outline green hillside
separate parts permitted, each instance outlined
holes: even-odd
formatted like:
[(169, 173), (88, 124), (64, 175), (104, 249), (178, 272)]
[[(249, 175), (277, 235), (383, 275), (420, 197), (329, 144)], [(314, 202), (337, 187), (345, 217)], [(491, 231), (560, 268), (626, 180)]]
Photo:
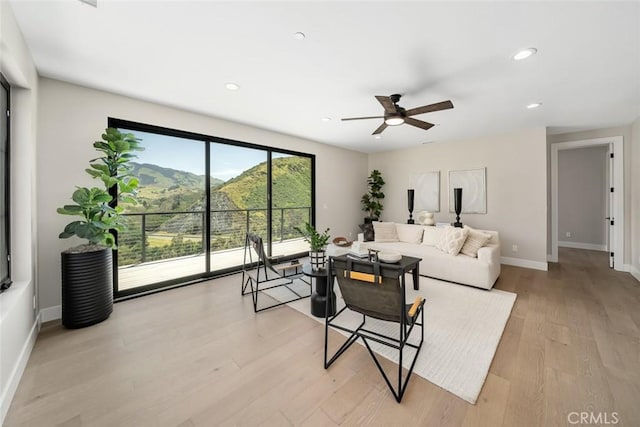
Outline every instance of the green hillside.
[[(204, 176), (155, 165), (134, 163), (132, 174), (141, 180), (138, 198), (139, 202), (136, 206), (124, 205), (125, 213), (145, 213), (145, 255), (142, 259), (142, 216), (132, 216), (128, 218), (129, 230), (119, 235), (119, 264), (124, 265), (202, 253), (203, 212), (205, 208)], [(218, 250), (240, 247), (244, 244), (247, 218), (250, 224), (250, 231), (261, 232), (267, 229), (266, 162), (255, 166), (227, 182), (212, 178), (211, 193), (211, 249)], [(300, 236), (294, 228), (309, 220), (309, 207), (311, 203), (311, 164), (309, 159), (294, 157), (277, 158), (272, 161), (273, 207), (278, 208), (299, 207), (303, 209), (285, 209), (274, 212), (274, 221), (275, 238), (290, 238)], [(242, 209), (257, 209), (246, 214)]]
[[(140, 179), (140, 186), (138, 192), (138, 198), (139, 204), (135, 206), (124, 205), (127, 212), (151, 212), (184, 211), (193, 210), (194, 206), (202, 206), (204, 202), (204, 176), (147, 163), (141, 164), (132, 162), (133, 168), (131, 174)], [(212, 178), (212, 189), (219, 187), (224, 181)]]
[[(311, 179), (310, 160), (302, 157), (287, 157), (273, 159), (272, 164), (273, 206), (278, 208), (283, 207), (298, 207), (311, 205)], [(228, 181), (217, 190), (226, 194), (231, 201), (240, 209), (255, 208), (265, 208), (267, 204), (266, 193), (267, 164), (264, 162), (244, 172), (239, 176)]]

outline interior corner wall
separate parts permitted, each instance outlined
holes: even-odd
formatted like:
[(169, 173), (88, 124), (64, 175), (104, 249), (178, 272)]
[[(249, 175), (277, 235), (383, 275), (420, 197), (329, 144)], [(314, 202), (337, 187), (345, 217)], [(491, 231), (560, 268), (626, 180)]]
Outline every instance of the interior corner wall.
[[(624, 264), (629, 264), (631, 257), (631, 241), (630, 237), (631, 223), (631, 180), (631, 141), (632, 127), (630, 125), (615, 127), (598, 129), (587, 131), (558, 134), (551, 134), (547, 136), (547, 148), (548, 152), (547, 171), (547, 183), (549, 198), (550, 201), (551, 185), (551, 173), (550, 158), (551, 144), (563, 142), (578, 141), (618, 136), (623, 136), (624, 166), (624, 181), (625, 185), (624, 196), (625, 235)], [(551, 255), (551, 206), (549, 203), (547, 236), (548, 242), (547, 253)]]
[(408, 149), (371, 154), (369, 158), (369, 169), (379, 169), (386, 183), (383, 189), (385, 196), (382, 217), (384, 221), (406, 222), (408, 218), (407, 193), (412, 175), (433, 171), (440, 171), (440, 211), (433, 216), (437, 222), (454, 222), (455, 214), (450, 212), (448, 197), (448, 172), (452, 170), (466, 170), (486, 167), (487, 214), (461, 214), (461, 221), (474, 228), (496, 230), (500, 233), (502, 257), (516, 261), (521, 260), (523, 265), (531, 264), (546, 268), (547, 205), (546, 190), (546, 129), (541, 127), (504, 134), (464, 140), (432, 143)]
[(107, 126), (107, 118), (111, 117), (279, 148), (315, 154), (316, 158), (316, 221), (318, 227), (331, 229), (331, 236), (355, 236), (361, 215), (359, 200), (366, 188), (367, 158), (365, 154), (190, 112), (46, 78), (40, 78), (38, 157), (38, 179), (37, 184), (40, 216), (38, 221), (39, 237), (38, 269), (40, 276), (40, 290), (41, 306), (51, 308), (60, 306), (61, 288), (60, 252), (82, 242), (76, 238), (62, 240), (57, 237), (70, 218), (55, 214), (56, 208), (68, 203), (75, 186), (97, 185), (84, 170), (96, 153), (92, 146)]
[(38, 81), (35, 66), (8, 2), (0, 0), (0, 70), (11, 86), (10, 99), (11, 116), (10, 121), (10, 215), (12, 287), (0, 295), (0, 424), (2, 424), (34, 344), (39, 327), (38, 319), (34, 305), (37, 292), (36, 252), (37, 238), (37, 213), (35, 183)]
[(631, 174), (630, 184), (631, 202), (631, 258), (630, 262), (631, 266), (631, 272), (636, 279), (640, 282), (640, 116), (638, 116), (632, 125), (630, 150)]
[(608, 147), (602, 146), (575, 149), (558, 151), (558, 241), (567, 246), (575, 245), (598, 250), (606, 250), (606, 237), (607, 195), (606, 191), (607, 183), (607, 178)]

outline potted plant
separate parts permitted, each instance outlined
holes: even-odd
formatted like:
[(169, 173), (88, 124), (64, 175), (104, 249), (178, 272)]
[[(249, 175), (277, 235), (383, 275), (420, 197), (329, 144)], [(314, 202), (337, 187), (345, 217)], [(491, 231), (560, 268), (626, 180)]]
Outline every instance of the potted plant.
[(305, 241), (309, 243), (310, 247), (309, 255), (311, 266), (313, 270), (318, 270), (325, 267), (326, 259), (325, 249), (329, 240), (330, 236), (328, 233), (330, 229), (328, 228), (321, 234), (316, 230), (314, 226), (307, 222), (306, 222), (303, 229), (296, 227), (295, 228), (303, 237)]
[(91, 187), (77, 187), (72, 196), (73, 203), (57, 209), (58, 214), (79, 216), (81, 220), (76, 220), (66, 225), (59, 238), (68, 238), (76, 236), (88, 242), (62, 252), (62, 322), (65, 327), (78, 328), (92, 325), (108, 318), (113, 309), (113, 274), (112, 251), (117, 248), (114, 232), (126, 230), (122, 216), (123, 208), (116, 205), (118, 200), (129, 203), (136, 203), (135, 198), (139, 180), (130, 175), (130, 161), (137, 156), (132, 152), (144, 150), (133, 134), (124, 134), (113, 128), (107, 128), (102, 135), (102, 140), (94, 142), (93, 147), (104, 155), (92, 160), (86, 172), (94, 178), (101, 179), (105, 188)]
[(385, 196), (381, 189), (385, 183), (380, 171), (375, 168), (370, 174), (367, 181), (367, 184), (369, 188), (368, 192), (361, 197), (362, 210), (368, 213), (368, 217), (365, 217), (365, 224), (379, 219), (383, 208), (381, 201)]

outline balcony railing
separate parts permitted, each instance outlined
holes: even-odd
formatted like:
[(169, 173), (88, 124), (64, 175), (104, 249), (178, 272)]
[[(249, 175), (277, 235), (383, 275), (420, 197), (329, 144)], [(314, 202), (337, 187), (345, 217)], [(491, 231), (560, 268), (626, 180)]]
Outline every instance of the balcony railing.
[[(167, 260), (173, 258), (204, 253), (206, 239), (205, 210), (187, 211), (130, 213), (124, 215), (128, 220), (128, 231), (119, 233), (118, 265), (122, 267), (153, 261)], [(267, 209), (237, 209), (233, 210), (211, 210), (210, 237), (211, 252), (243, 248), (246, 232), (254, 232), (266, 239), (267, 231)], [(302, 227), (304, 223), (311, 220), (311, 207), (272, 208), (272, 243), (300, 237), (294, 227)]]

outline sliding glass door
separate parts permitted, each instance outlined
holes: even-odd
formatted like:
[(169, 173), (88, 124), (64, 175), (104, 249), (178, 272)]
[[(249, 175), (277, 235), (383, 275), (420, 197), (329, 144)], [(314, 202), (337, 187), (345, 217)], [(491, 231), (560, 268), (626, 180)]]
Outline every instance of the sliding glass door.
[(134, 167), (130, 173), (140, 179), (137, 205), (119, 204), (124, 207), (128, 225), (127, 231), (118, 234), (118, 292), (200, 274), (207, 271), (204, 254), (205, 183), (204, 176), (203, 142), (183, 138), (127, 129), (119, 129), (123, 132), (132, 133), (142, 140), (144, 149), (132, 163)]
[(273, 256), (283, 256), (291, 253), (308, 251), (308, 244), (300, 239), (300, 234), (296, 231), (296, 227), (303, 228), (305, 222), (312, 222), (312, 158), (277, 152), (273, 152), (271, 166), (271, 191), (272, 195), (271, 220), (271, 236)]
[(242, 265), (244, 253), (237, 248), (243, 248), (247, 231), (259, 234), (266, 241), (268, 205), (268, 176), (267, 172), (268, 151), (219, 143), (210, 143), (210, 196), (211, 204), (210, 227), (210, 240), (211, 244), (210, 261), (212, 270), (224, 270)]
[(110, 118), (109, 125), (139, 138), (144, 149), (133, 162), (132, 174), (140, 179), (138, 205), (122, 204), (129, 228), (118, 235), (118, 242), (115, 293), (116, 299), (165, 287), (201, 280), (240, 269), (243, 262), (245, 236), (248, 231), (260, 235), (266, 244), (267, 253), (285, 258), (295, 258), (304, 254), (309, 248), (294, 228), (313, 221), (314, 156), (245, 143)]

